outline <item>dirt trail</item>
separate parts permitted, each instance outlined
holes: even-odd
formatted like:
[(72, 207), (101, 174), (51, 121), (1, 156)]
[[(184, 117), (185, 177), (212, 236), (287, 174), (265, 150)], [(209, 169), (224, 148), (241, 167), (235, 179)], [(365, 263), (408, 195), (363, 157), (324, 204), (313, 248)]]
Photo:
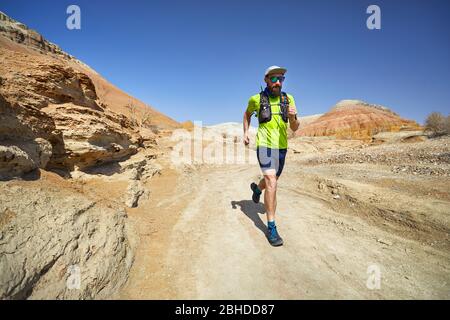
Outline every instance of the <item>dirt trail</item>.
[[(122, 299), (321, 299), (412, 298), (450, 299), (450, 282), (448, 225), (436, 230), (435, 243), (426, 243), (420, 238), (404, 236), (414, 231), (413, 226), (399, 224), (391, 228), (392, 221), (378, 212), (379, 217), (369, 218), (371, 208), (368, 200), (362, 214), (353, 214), (341, 206), (354, 205), (345, 202), (347, 189), (339, 186), (340, 200), (316, 187), (321, 178), (296, 165), (288, 156), (286, 168), (279, 182), (277, 217), (278, 230), (285, 241), (285, 246), (275, 248), (270, 246), (265, 237), (266, 223), (263, 204), (252, 203), (249, 184), (260, 176), (259, 167), (251, 165), (233, 165), (217, 167), (204, 167), (185, 173), (170, 169), (164, 169), (161, 176), (153, 178), (148, 185), (151, 191), (150, 199), (129, 212), (130, 219), (137, 226), (140, 240), (130, 278), (120, 295)], [(369, 265), (381, 271), (380, 289), (368, 289), (367, 284)], [(357, 180), (370, 190), (370, 181)], [(351, 198), (357, 205), (365, 199)], [(449, 202), (443, 202), (444, 210), (449, 208)]]

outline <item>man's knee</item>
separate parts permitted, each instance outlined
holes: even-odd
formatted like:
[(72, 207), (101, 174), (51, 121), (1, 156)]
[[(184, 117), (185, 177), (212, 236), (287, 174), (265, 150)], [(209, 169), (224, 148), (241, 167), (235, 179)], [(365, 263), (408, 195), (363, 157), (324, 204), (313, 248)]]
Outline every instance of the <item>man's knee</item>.
[(271, 190), (275, 191), (277, 186), (277, 177), (274, 175), (265, 175), (264, 177), (266, 188), (267, 190)]

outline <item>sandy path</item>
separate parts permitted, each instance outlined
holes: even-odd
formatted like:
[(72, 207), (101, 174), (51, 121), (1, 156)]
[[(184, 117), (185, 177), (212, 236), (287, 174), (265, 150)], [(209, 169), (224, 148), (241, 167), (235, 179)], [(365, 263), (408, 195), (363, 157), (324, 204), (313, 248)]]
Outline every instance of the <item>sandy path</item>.
[[(137, 224), (141, 238), (128, 284), (122, 292), (121, 298), (204, 299), (302, 299), (323, 298), (327, 299), (404, 298), (449, 298), (449, 253), (390, 233), (369, 223), (362, 217), (345, 215), (334, 211), (328, 202), (311, 192), (309, 185), (294, 188), (295, 170), (288, 165), (279, 183), (277, 223), (279, 231), (285, 242), (284, 246), (276, 248), (270, 246), (264, 235), (266, 224), (263, 204), (254, 204), (251, 200), (249, 188), (250, 181), (256, 181), (259, 175), (259, 168), (247, 165), (209, 168), (205, 167), (186, 175), (179, 175), (174, 171), (167, 170), (159, 177), (152, 179), (150, 188), (154, 192), (151, 197), (159, 201), (148, 201), (140, 208), (130, 212), (130, 219)], [(380, 289), (371, 290), (366, 285), (369, 275), (367, 271), (372, 264), (381, 271)]]

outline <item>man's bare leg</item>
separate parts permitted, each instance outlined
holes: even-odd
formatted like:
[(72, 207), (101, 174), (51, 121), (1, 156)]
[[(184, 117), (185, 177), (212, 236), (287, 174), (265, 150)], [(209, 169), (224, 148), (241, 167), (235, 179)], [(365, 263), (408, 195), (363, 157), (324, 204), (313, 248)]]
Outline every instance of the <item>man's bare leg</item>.
[(270, 174), (268, 175), (264, 175), (264, 183), (265, 187), (264, 198), (264, 203), (267, 215), (267, 221), (274, 221), (275, 219), (276, 207), (276, 198), (277, 178), (275, 174), (272, 175)]
[[(267, 221), (268, 231), (267, 236), (269, 243), (273, 246), (278, 246), (283, 245), (283, 239), (279, 235), (276, 228), (275, 220), (275, 216), (277, 204), (276, 194), (277, 188), (277, 182), (278, 178), (274, 169), (271, 169), (264, 171), (264, 179), (259, 182), (258, 186), (254, 183), (252, 183), (252, 190), (259, 188), (264, 189), (264, 204), (267, 217)], [(252, 199), (255, 203), (259, 201), (259, 197), (255, 200), (255, 190)]]
[[(260, 191), (263, 191), (264, 190), (266, 186), (265, 184), (265, 180), (263, 177), (258, 184), (258, 187)], [(276, 176), (277, 181), (279, 177), (280, 176)]]

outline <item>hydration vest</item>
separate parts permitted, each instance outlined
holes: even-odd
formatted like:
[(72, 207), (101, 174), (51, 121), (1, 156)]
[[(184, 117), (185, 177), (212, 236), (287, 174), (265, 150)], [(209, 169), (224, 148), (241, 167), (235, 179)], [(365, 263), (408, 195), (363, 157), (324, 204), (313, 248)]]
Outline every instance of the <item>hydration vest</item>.
[(259, 124), (269, 122), (272, 118), (272, 114), (276, 114), (281, 115), (284, 122), (288, 123), (288, 112), (289, 98), (285, 92), (281, 92), (280, 97), (280, 112), (276, 113), (272, 113), (269, 96), (265, 90), (260, 92), (260, 107), (258, 117)]

